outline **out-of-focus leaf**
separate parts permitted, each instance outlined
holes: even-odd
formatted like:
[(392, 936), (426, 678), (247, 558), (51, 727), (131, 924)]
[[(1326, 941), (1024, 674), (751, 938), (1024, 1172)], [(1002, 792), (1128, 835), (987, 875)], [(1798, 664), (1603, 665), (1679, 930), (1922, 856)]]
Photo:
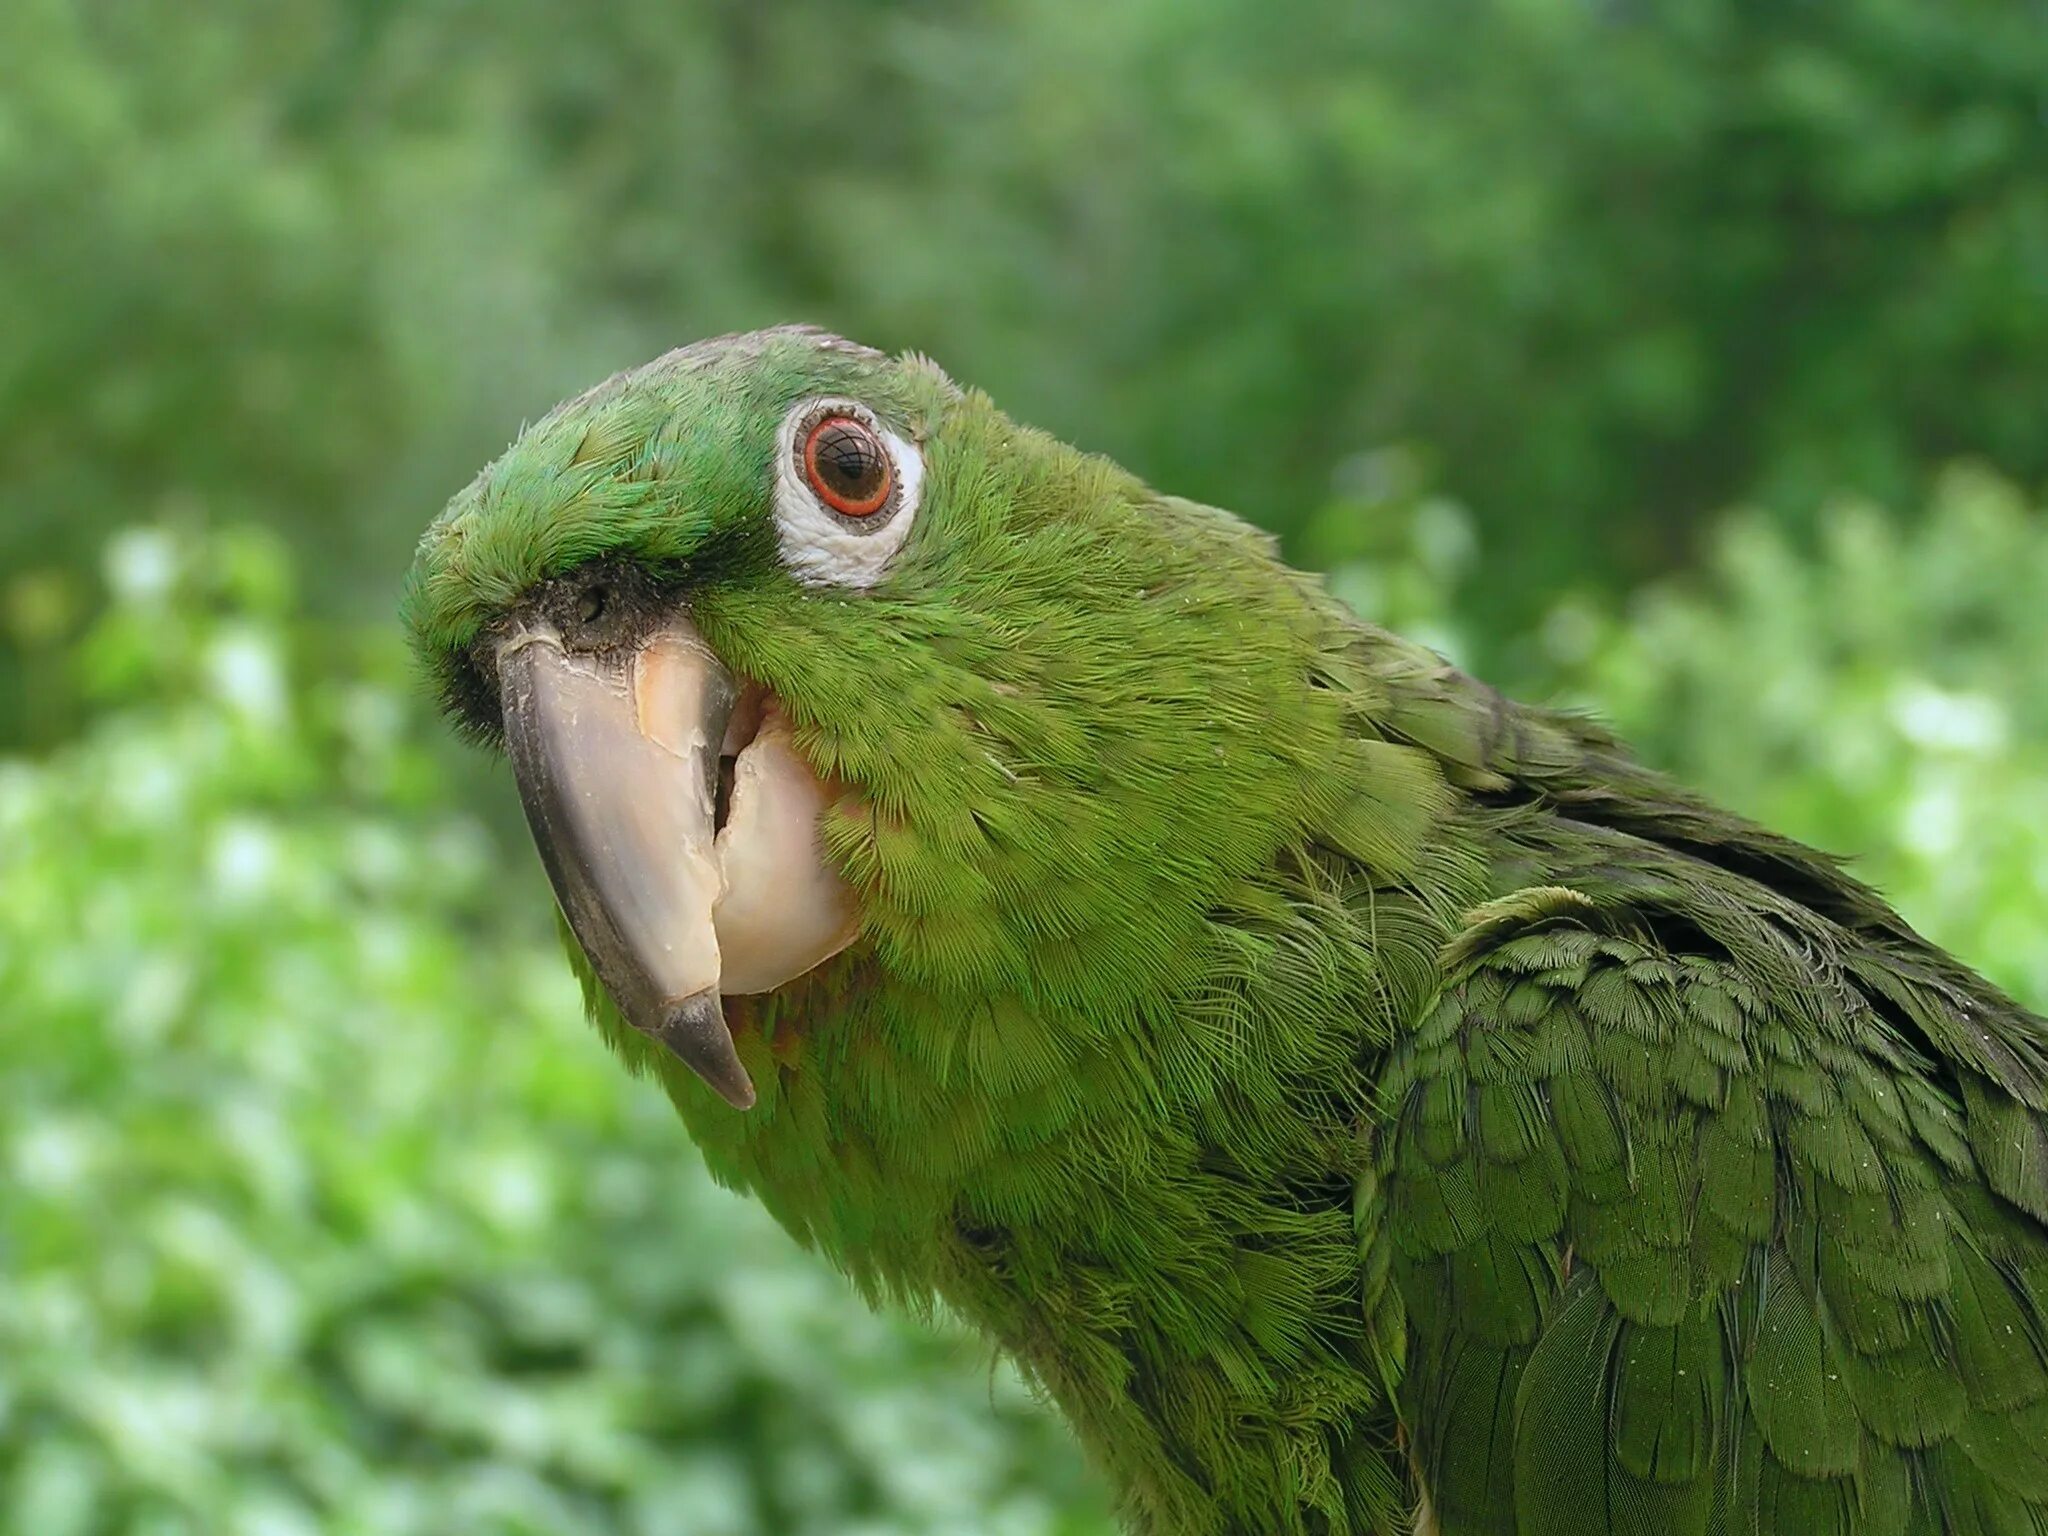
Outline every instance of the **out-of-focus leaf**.
[(2048, 575), (2048, 512), (1988, 469), (1960, 465), (1943, 476), (1924, 516), (1908, 521), (1856, 500), (1835, 503), (1810, 550), (1759, 512), (1734, 517), (1717, 544), (1706, 579), (1661, 585), (1642, 593), (1624, 618), (1567, 608), (1546, 632), (1575, 701), (1605, 714), (1651, 759), (1770, 826), (1848, 856), (1920, 929), (2039, 1008), (2048, 1007)]
[(237, 534), (200, 543), (150, 531), (118, 540), (110, 559), (116, 603), (88, 645), (86, 669), (109, 709), (86, 735), (42, 762), (0, 762), (0, 1529), (28, 1532), (440, 1536), (450, 1532), (673, 1536), (841, 1536), (850, 1531), (1088, 1536), (1108, 1529), (1065, 1435), (969, 1342), (876, 1318), (752, 1207), (710, 1185), (666, 1103), (618, 1070), (590, 1031), (546, 920), (544, 882), (503, 878), (498, 847), (453, 801), (426, 751), (394, 637), (345, 648), (279, 621), (291, 583), (273, 542)]

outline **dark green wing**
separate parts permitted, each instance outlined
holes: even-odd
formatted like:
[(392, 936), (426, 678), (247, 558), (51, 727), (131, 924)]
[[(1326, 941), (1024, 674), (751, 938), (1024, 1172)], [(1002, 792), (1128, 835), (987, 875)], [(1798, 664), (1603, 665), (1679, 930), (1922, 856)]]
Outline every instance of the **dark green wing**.
[(1727, 869), (1613, 829), (1579, 825), (1530, 862), (1581, 866), (1566, 887), (1532, 887), (1480, 911), (1447, 956), (1445, 992), (1388, 1062), (1379, 1157), (1394, 1280), (1408, 1317), (1402, 1415), (1442, 1536), (1684, 1536), (1684, 1532), (1796, 1536), (2048, 1536), (2048, 1152), (2043, 1025), (1896, 928), (1864, 932)]

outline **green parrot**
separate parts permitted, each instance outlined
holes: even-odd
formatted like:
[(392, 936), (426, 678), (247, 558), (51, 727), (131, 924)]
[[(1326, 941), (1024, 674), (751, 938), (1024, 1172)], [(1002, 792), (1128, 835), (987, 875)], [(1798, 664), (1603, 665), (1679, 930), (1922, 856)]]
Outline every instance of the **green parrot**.
[(920, 355), (892, 357), (808, 328), (783, 328), (689, 345), (558, 406), (458, 494), (425, 534), (404, 598), (408, 630), (460, 730), (507, 753), (597, 1029), (629, 1068), (659, 1081), (718, 1179), (750, 1194), (875, 1301), (945, 1309), (985, 1333), (1056, 1406), (1112, 1485), (1129, 1530), (1154, 1536), (1434, 1532), (1441, 1536), (2016, 1536), (2048, 1533), (2048, 1025), (1917, 935), (1833, 860), (1722, 811), (1639, 764), (1596, 724), (1510, 701), (1427, 650), (1353, 617), (1250, 527), (1020, 425)]

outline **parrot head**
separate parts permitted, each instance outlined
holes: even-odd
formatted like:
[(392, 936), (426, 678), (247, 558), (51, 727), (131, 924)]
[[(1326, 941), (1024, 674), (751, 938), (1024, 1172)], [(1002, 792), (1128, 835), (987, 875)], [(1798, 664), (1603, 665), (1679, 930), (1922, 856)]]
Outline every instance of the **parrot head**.
[(622, 374), (553, 409), (452, 500), (423, 538), (404, 599), (409, 635), (461, 729), (505, 753), (601, 1026), (637, 1066), (674, 1056), (715, 1092), (696, 1112), (732, 1115), (804, 1079), (842, 1114), (877, 1113), (885, 1099), (1078, 1095), (1082, 1082), (1119, 1075), (1142, 1094), (1146, 1055), (1184, 1050), (1164, 1020), (1202, 954), (1211, 909), (1324, 810), (1345, 725), (1328, 666), (1326, 604), (1255, 532), (1224, 513), (1156, 494), (1116, 466), (1014, 423), (921, 357), (891, 357), (811, 329), (786, 328), (699, 343)]

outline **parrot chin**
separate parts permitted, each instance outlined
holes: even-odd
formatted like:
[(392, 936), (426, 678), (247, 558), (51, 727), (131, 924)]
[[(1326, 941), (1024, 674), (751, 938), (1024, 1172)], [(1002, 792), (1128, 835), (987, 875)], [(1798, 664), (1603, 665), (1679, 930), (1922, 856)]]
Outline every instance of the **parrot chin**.
[(659, 1040), (736, 1108), (750, 1108), (756, 1095), (724, 1019), (721, 995), (767, 992), (814, 968), (850, 944), (858, 929), (851, 894), (822, 851), (817, 822), (832, 793), (799, 753), (782, 703), (760, 685), (737, 679), (683, 616), (672, 615), (628, 644), (584, 648), (566, 639), (560, 621), (536, 612), (517, 618), (497, 645), (497, 658), (506, 745), (530, 827), (562, 912), (601, 984), (632, 1027)]

